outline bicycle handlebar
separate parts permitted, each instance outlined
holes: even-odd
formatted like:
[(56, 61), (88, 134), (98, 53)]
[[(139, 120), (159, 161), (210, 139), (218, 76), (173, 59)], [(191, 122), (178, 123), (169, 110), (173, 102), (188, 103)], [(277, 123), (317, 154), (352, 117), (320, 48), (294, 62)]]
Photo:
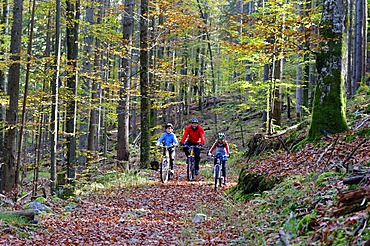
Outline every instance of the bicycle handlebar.
[(210, 157), (215, 158), (228, 158), (231, 156), (229, 154), (223, 155), (215, 154), (217, 155), (211, 154)]
[(168, 146), (162, 146), (162, 148), (168, 149), (176, 147), (175, 145), (172, 145)]
[(202, 145), (198, 145), (200, 144), (196, 145), (183, 145), (183, 147), (192, 148), (197, 148), (201, 149), (202, 147)]

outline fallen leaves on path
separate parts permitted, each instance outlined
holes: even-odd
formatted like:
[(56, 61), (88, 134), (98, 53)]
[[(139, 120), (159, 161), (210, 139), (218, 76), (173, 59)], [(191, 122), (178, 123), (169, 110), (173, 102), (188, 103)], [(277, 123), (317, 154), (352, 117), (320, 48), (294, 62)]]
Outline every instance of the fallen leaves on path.
[[(226, 200), (223, 190), (227, 189), (225, 187), (218, 191), (214, 190), (211, 182), (200, 175), (195, 180), (189, 183), (186, 179), (185, 165), (177, 165), (177, 172), (174, 179), (164, 184), (159, 181), (158, 173), (153, 172), (153, 176), (159, 182), (149, 185), (118, 189), (104, 192), (92, 192), (80, 202), (78, 208), (69, 213), (61, 211), (51, 216), (40, 218), (40, 225), (42, 229), (33, 233), (29, 239), (23, 239), (10, 236), (1, 238), (12, 245), (147, 245), (226, 245), (231, 241), (239, 236), (239, 229), (227, 226), (227, 216), (221, 212)], [(196, 213), (204, 213), (207, 217), (205, 221), (196, 223), (191, 221)]]

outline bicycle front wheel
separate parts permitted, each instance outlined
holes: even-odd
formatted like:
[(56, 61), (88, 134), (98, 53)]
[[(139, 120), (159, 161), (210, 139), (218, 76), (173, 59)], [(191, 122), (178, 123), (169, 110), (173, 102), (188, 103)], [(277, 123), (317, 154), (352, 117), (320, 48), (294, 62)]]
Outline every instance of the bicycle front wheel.
[(167, 161), (166, 159), (162, 161), (160, 168), (160, 174), (161, 180), (164, 184), (165, 183), (168, 181), (169, 173), (169, 164), (168, 159)]
[(192, 181), (194, 177), (194, 158), (189, 157), (187, 161), (187, 175), (188, 181)]
[(215, 165), (214, 168), (214, 189), (217, 190), (218, 188), (218, 182), (220, 183), (220, 187), (221, 185), (220, 168), (220, 166), (219, 165)]

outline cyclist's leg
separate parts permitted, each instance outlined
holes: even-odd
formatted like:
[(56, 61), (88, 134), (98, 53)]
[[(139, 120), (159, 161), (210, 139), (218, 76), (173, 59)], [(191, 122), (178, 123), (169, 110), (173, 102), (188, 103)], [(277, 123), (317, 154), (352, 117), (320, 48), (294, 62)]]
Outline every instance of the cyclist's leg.
[[(183, 150), (187, 158), (190, 154), (189, 149), (188, 147), (187, 147), (183, 147)], [(189, 145), (189, 142), (187, 141), (186, 140), (185, 145)]]
[(170, 152), (170, 169), (173, 170), (174, 170), (175, 153), (175, 149), (171, 149)]
[(228, 183), (227, 182), (227, 173), (226, 164), (226, 160), (223, 160), (222, 163), (222, 174), (224, 178), (224, 184)]
[[(214, 166), (215, 166), (217, 162), (217, 158), (214, 158)], [(212, 172), (213, 176), (214, 175), (214, 171), (215, 169), (213, 167)]]
[(194, 148), (195, 163), (195, 167), (194, 167), (197, 174), (199, 171), (200, 155), (200, 149), (198, 148)]

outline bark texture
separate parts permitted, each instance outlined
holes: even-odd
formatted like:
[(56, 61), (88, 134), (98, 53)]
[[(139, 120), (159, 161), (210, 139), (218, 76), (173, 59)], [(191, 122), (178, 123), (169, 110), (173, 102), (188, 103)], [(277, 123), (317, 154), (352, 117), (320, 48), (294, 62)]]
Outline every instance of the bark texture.
[(320, 32), (325, 41), (322, 44), (322, 49), (321, 53), (317, 55), (316, 66), (318, 73), (318, 79), (315, 94), (312, 116), (312, 120), (309, 132), (309, 139), (317, 139), (321, 137), (320, 129), (333, 133), (341, 132), (347, 130), (348, 126), (346, 120), (346, 109), (345, 86), (347, 67), (347, 58), (346, 54), (347, 48), (347, 44), (346, 40), (347, 36), (346, 20), (347, 12), (347, 4), (346, 0), (334, 1), (336, 0), (326, 0), (323, 4), (323, 11)]
[(11, 41), (10, 50), (11, 56), (10, 58), (13, 62), (9, 69), (8, 78), (8, 86), (9, 106), (7, 109), (6, 114), (7, 130), (5, 134), (5, 142), (3, 147), (4, 159), (4, 163), (1, 167), (1, 192), (9, 192), (15, 188), (16, 188), (16, 148), (17, 126), (16, 128), (17, 120), (18, 106), (19, 92), (20, 70), (21, 32), (22, 34), (22, 18), (23, 0), (14, 0), (13, 13), (13, 23), (11, 33)]

